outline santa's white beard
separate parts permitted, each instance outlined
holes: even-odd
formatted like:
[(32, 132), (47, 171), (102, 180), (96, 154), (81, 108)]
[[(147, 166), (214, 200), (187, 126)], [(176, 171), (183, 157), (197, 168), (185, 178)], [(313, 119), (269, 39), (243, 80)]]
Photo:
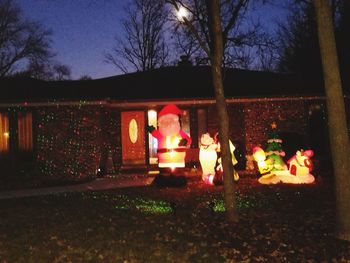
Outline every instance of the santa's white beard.
[(159, 126), (159, 132), (164, 136), (175, 136), (179, 134), (180, 130), (180, 124), (178, 123), (172, 123), (168, 125), (163, 125)]

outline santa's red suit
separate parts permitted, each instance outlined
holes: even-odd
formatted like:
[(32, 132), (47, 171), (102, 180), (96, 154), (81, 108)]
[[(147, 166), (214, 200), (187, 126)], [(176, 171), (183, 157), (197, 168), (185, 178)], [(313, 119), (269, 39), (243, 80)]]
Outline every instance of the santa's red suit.
[(179, 115), (182, 115), (183, 113), (177, 106), (173, 104), (169, 104), (160, 111), (158, 115), (158, 129), (151, 132), (152, 136), (156, 138), (158, 142), (158, 148), (157, 152), (158, 158), (158, 164), (160, 168), (168, 168), (185, 167), (185, 163), (186, 149), (192, 142), (190, 136), (181, 129), (179, 119)]

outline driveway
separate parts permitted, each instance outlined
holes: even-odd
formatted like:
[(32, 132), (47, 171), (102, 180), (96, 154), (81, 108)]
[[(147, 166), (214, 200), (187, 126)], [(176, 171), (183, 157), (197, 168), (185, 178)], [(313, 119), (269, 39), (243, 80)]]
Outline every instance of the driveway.
[(150, 185), (155, 177), (149, 177), (141, 176), (143, 177), (135, 176), (121, 176), (117, 178), (97, 178), (96, 180), (86, 183), (76, 185), (53, 187), (40, 188), (32, 189), (28, 189), (8, 191), (0, 192), (0, 199), (7, 199), (28, 197), (35, 196), (47, 195), (61, 193), (74, 192), (91, 191), (113, 189), (117, 188), (130, 187)]

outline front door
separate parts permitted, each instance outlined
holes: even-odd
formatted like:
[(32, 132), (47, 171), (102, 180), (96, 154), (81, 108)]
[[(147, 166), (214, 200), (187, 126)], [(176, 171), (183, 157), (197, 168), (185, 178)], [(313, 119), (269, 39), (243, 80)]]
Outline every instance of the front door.
[(146, 153), (145, 149), (146, 145), (145, 138), (145, 113), (142, 111), (128, 111), (121, 113), (121, 124), (122, 146), (122, 159), (123, 165), (141, 165), (146, 163)]

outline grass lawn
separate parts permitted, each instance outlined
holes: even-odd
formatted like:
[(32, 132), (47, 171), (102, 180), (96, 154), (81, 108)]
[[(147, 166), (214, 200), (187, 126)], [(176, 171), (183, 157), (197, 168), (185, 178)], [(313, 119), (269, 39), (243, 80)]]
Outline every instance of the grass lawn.
[(234, 224), (225, 223), (222, 196), (222, 187), (205, 186), (199, 182), (192, 182), (185, 188), (158, 188), (154, 186), (122, 189), (108, 191), (64, 194), (9, 200), (0, 200), (0, 262), (125, 262), (350, 262), (350, 244), (335, 240), (332, 235), (334, 226), (334, 204), (330, 185), (325, 183), (303, 186), (276, 185), (272, 186), (259, 185), (253, 179), (241, 179), (236, 190), (241, 222)]

